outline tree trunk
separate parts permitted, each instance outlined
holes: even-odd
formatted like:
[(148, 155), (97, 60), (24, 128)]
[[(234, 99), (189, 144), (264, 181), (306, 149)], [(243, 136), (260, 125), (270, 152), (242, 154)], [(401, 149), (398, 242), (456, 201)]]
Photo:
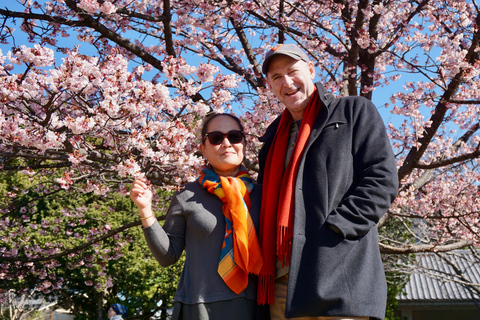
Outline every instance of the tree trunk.
[(98, 295), (97, 299), (97, 303), (96, 312), (97, 313), (96, 318), (98, 320), (103, 320), (103, 303), (104, 293), (102, 292)]

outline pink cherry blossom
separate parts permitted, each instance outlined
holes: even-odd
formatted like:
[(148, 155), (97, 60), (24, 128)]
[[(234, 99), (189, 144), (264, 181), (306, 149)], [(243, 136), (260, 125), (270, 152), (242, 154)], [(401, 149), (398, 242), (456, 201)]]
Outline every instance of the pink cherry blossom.
[[(278, 42), (297, 43), (307, 52), (316, 69), (316, 78), (332, 96), (361, 95), (373, 101), (383, 116), (396, 157), (401, 183), (399, 193), (384, 223), (397, 222), (420, 243), (433, 246), (428, 250), (441, 252), (453, 246), (480, 245), (478, 185), (480, 180), (479, 131), (480, 61), (477, 56), (479, 44), (478, 11), (473, 1), (463, 0), (437, 3), (408, 1), (362, 2), (302, 1), (300, 7), (296, 2), (267, 0), (220, 2), (192, 0), (170, 2), (172, 19), (167, 22), (162, 2), (156, 1), (111, 1), (81, 0), (71, 7), (64, 1), (23, 1), (16, 17), (2, 15), (5, 25), (0, 34), (0, 98), (0, 170), (19, 174), (30, 183), (40, 182), (31, 188), (9, 187), (4, 193), (0, 222), (0, 255), (17, 258), (14, 262), (0, 260), (0, 278), (8, 280), (16, 277), (12, 270), (23, 265), (37, 278), (43, 277), (38, 288), (47, 292), (56, 290), (61, 282), (50, 279), (57, 260), (40, 263), (21, 262), (22, 252), (31, 259), (65, 251), (65, 244), (56, 237), (61, 234), (73, 241), (93, 241), (107, 232), (114, 232), (118, 226), (111, 220), (112, 211), (104, 212), (100, 225), (93, 225), (84, 233), (75, 229), (88, 223), (88, 208), (61, 208), (58, 219), (39, 222), (35, 219), (41, 209), (35, 203), (15, 205), (31, 192), (43, 197), (65, 190), (104, 196), (113, 193), (127, 196), (132, 179), (146, 176), (158, 188), (174, 190), (187, 181), (194, 181), (204, 161), (198, 151), (200, 129), (203, 117), (211, 112), (233, 112), (242, 118), (248, 141), (245, 163), (255, 177), (258, 170), (257, 153), (262, 144), (257, 138), (265, 133), (267, 127), (284, 109), (269, 90), (261, 70), (264, 54)], [(120, 259), (122, 245), (128, 241), (123, 233), (112, 234), (115, 243), (107, 253), (100, 244), (94, 243), (88, 248), (104, 259)], [(390, 244), (392, 252), (414, 251), (421, 247), (399, 241), (380, 226), (382, 251)], [(66, 256), (69, 268), (101, 268), (99, 258), (82, 261), (73, 253)], [(48, 246), (31, 246), (25, 236), (31, 229), (53, 240)], [(115, 284), (115, 279), (97, 279), (85, 271), (87, 285), (103, 290)], [(155, 202), (156, 209), (163, 212), (168, 203)]]
[(103, 13), (108, 15), (116, 12), (116, 6), (109, 1), (105, 1), (100, 7), (100, 11)]
[(86, 11), (91, 14), (94, 14), (99, 10), (100, 6), (97, 0), (81, 0), (80, 3), (77, 4), (78, 7)]

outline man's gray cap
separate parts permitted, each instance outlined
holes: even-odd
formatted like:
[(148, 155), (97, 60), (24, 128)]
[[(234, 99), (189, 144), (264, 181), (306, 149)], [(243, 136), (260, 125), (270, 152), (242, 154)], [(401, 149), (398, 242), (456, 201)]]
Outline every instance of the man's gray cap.
[(266, 53), (264, 61), (262, 67), (262, 72), (266, 75), (268, 71), (269, 63), (273, 57), (280, 54), (288, 56), (296, 60), (302, 60), (308, 63), (309, 61), (308, 57), (302, 49), (296, 45), (292, 44), (280, 44), (272, 48)]

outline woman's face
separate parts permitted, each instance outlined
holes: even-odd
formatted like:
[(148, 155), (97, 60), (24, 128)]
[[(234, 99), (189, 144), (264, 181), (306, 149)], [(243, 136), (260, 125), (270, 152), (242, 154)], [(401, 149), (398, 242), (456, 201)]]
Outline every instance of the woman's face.
[[(208, 161), (219, 176), (235, 176), (243, 160), (244, 156), (245, 139), (243, 137), (239, 143), (231, 143), (227, 137), (225, 136), (220, 144), (215, 145), (210, 142), (208, 138), (200, 145), (200, 149), (203, 155)], [(233, 130), (240, 131), (241, 129), (237, 122), (229, 116), (224, 116), (220, 115), (212, 119), (208, 124), (207, 131), (206, 129), (207, 134), (217, 131), (226, 134)]]

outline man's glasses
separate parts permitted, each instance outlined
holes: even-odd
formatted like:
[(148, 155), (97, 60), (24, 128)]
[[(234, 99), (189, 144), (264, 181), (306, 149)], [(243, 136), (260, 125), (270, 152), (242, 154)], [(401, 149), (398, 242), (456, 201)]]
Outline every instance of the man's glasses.
[(231, 144), (236, 144), (241, 142), (244, 137), (244, 132), (242, 131), (236, 130), (232, 130), (225, 134), (219, 131), (215, 131), (211, 132), (205, 134), (204, 141), (208, 138), (209, 142), (213, 145), (217, 145), (221, 144), (224, 141), (225, 135)]

